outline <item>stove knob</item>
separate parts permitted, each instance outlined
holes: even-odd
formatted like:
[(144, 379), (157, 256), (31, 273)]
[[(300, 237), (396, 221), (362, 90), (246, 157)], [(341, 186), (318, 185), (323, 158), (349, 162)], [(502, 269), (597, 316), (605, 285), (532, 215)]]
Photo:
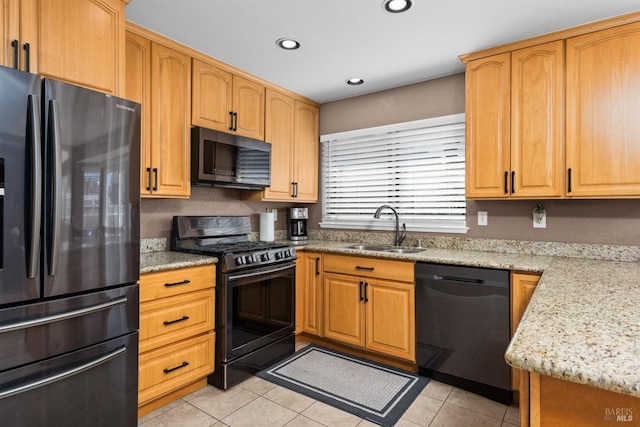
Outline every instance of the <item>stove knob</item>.
[(264, 253), (260, 255), (260, 260), (263, 262), (265, 262), (269, 260), (270, 258), (269, 253)]
[(274, 257), (277, 261), (278, 260), (282, 259), (283, 256), (281, 252), (276, 252), (274, 253)]
[(244, 264), (244, 260), (242, 256), (239, 256), (235, 258), (235, 265), (238, 266), (239, 266)]
[(283, 257), (291, 257), (291, 254), (289, 250), (288, 249), (283, 252)]

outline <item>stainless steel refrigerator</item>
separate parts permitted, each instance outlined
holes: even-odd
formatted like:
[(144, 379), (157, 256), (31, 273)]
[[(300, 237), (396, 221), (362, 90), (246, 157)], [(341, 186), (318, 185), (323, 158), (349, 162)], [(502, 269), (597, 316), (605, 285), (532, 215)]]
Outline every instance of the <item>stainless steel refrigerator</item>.
[(135, 426), (137, 422), (137, 379), (139, 304), (139, 172), (140, 106), (133, 102), (21, 71), (0, 66), (0, 424), (10, 426)]

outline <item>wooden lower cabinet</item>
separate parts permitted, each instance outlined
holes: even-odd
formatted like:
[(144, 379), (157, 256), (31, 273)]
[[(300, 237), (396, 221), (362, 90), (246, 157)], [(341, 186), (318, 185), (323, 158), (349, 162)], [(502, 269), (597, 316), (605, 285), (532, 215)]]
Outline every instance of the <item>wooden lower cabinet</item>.
[[(514, 334), (531, 298), (540, 278), (539, 274), (511, 272), (511, 337)], [(520, 396), (523, 392), (520, 388), (520, 370), (512, 367), (512, 390), (516, 392), (514, 398), (519, 401)]]
[(214, 371), (214, 337), (215, 265), (207, 265), (145, 274), (141, 275), (140, 282), (139, 378), (138, 413), (143, 415), (206, 384), (206, 376)]
[(629, 426), (640, 426), (640, 398), (555, 378), (535, 373), (530, 373), (530, 417), (521, 424), (522, 427), (554, 427), (558, 426), (567, 427), (593, 427), (614, 425)]
[[(324, 255), (323, 260), (324, 269), (323, 284), (324, 299), (323, 322), (323, 333), (326, 338), (387, 355), (415, 362), (415, 317), (414, 266), (412, 262), (393, 261), (369, 258), (334, 255)], [(343, 274), (347, 271), (359, 272), (360, 274)]]
[(322, 257), (320, 253), (311, 253), (299, 252), (296, 267), (296, 334), (304, 332), (321, 337), (323, 336), (322, 325), (323, 290), (322, 285)]

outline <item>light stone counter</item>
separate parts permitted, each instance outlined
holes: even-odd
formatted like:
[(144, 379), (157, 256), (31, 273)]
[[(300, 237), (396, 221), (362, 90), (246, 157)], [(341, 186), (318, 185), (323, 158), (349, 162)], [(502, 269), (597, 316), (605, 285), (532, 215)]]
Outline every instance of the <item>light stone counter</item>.
[(215, 257), (204, 256), (175, 252), (170, 252), (146, 252), (140, 254), (140, 272), (141, 274), (161, 271), (201, 265), (212, 264), (218, 261)]
[(366, 256), (405, 260), (453, 264), (543, 273), (532, 299), (505, 354), (506, 361), (514, 367), (600, 388), (640, 397), (640, 265), (637, 260), (637, 248), (603, 247), (604, 251), (631, 261), (611, 261), (579, 258), (580, 253), (592, 253), (600, 258), (599, 248), (588, 245), (559, 249), (575, 251), (578, 257), (542, 256), (518, 253), (490, 252), (478, 250), (443, 249), (430, 247), (417, 254), (396, 254), (384, 252), (347, 249), (348, 241), (332, 242), (312, 239), (304, 246), (298, 246), (298, 250)]

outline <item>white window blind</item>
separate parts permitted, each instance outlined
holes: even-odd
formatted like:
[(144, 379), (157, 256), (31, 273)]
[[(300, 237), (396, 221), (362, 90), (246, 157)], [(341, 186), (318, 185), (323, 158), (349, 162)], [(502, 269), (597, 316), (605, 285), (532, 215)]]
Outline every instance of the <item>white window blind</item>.
[(379, 206), (387, 204), (396, 209), (400, 217), (400, 224), (405, 223), (409, 231), (420, 231), (466, 233), (465, 170), (465, 114), (447, 116), (367, 129), (331, 134), (322, 136), (322, 218), (321, 227), (379, 230), (395, 230), (395, 218), (389, 209), (383, 210), (384, 215), (379, 219), (374, 219), (373, 214)]

